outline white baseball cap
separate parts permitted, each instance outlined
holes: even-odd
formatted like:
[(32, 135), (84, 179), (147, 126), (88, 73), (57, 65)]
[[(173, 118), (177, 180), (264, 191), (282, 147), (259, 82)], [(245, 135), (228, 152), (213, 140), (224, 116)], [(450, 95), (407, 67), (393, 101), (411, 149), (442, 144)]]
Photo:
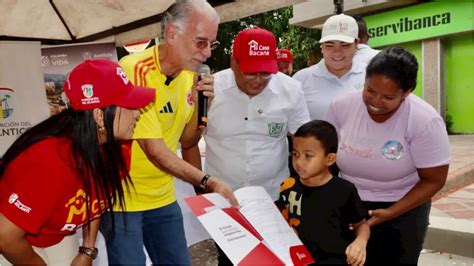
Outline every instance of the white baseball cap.
[(342, 14), (334, 15), (330, 17), (324, 22), (322, 30), (321, 38), (318, 43), (322, 43), (330, 41), (340, 41), (348, 43), (353, 43), (358, 37), (358, 25), (356, 21), (353, 17)]

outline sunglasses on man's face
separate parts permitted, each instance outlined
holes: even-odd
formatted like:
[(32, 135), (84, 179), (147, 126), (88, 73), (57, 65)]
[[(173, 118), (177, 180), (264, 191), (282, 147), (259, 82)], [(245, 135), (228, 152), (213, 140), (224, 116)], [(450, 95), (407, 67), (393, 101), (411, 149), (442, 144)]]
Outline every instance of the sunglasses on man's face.
[(201, 50), (206, 49), (209, 45), (210, 49), (211, 50), (215, 50), (220, 44), (220, 42), (216, 40), (212, 41), (210, 41), (206, 39), (198, 37), (197, 38), (193, 38), (186, 34), (180, 27), (176, 26), (175, 27), (194, 42), (196, 48)]

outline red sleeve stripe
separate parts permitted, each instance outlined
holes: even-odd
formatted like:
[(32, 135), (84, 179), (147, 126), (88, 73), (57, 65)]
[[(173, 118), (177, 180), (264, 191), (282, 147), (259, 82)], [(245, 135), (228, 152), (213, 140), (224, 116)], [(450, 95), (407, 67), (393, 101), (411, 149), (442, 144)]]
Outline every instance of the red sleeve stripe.
[(136, 63), (134, 69), (134, 84), (137, 86), (142, 86), (146, 85), (146, 82), (144, 73), (148, 72), (150, 68), (154, 68), (153, 66), (154, 64), (153, 57), (148, 57)]

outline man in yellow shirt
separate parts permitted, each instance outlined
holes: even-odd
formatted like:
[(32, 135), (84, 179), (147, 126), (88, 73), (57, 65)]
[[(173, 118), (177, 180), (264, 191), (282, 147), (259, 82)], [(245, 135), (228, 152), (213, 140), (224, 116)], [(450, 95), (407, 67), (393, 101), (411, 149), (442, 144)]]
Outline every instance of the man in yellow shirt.
[[(213, 77), (205, 74), (194, 86), (196, 80), (194, 70), (211, 56), (211, 50), (215, 49), (219, 43), (215, 40), (218, 28), (219, 18), (215, 10), (204, 0), (177, 0), (164, 14), (162, 25), (163, 41), (141, 53), (127, 56), (119, 62), (134, 85), (156, 88), (156, 101), (151, 105), (143, 109), (134, 134), (135, 141), (131, 144), (130, 173), (134, 186), (125, 189), (125, 210), (116, 208), (112, 219), (105, 218), (101, 229), (106, 238), (109, 264), (145, 264), (144, 244), (153, 264), (169, 264), (190, 265), (190, 261), (185, 238), (181, 211), (176, 200), (173, 176), (210, 191), (221, 193), (236, 206), (236, 201), (231, 189), (227, 184), (215, 177), (209, 176), (194, 166), (200, 166), (200, 155), (197, 146), (201, 133), (198, 129), (196, 108), (197, 90), (202, 90), (206, 96), (213, 97)], [(176, 149), (181, 145), (184, 161), (176, 156)], [(107, 225), (115, 224), (113, 234), (107, 231)]]

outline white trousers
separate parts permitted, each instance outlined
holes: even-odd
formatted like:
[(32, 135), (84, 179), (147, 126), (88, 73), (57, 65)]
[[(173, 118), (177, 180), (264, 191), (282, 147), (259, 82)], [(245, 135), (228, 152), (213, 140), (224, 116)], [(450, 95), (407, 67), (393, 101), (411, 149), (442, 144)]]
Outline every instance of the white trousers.
[[(79, 244), (77, 238), (75, 234), (67, 236), (60, 242), (58, 244), (45, 248), (33, 247), (34, 251), (45, 261), (47, 265), (55, 266), (70, 265), (74, 258), (77, 256)], [(10, 266), (13, 265), (9, 262), (0, 254), (0, 266)]]

